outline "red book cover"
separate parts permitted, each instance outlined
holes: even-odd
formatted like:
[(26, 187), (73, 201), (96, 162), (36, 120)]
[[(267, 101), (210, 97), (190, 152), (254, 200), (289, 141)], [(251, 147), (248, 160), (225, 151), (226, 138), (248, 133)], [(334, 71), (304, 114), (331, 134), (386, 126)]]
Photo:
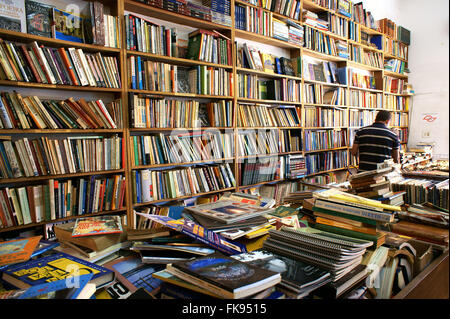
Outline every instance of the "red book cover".
[(96, 216), (94, 217), (78, 218), (75, 223), (72, 234), (72, 237), (79, 237), (86, 236), (101, 235), (117, 233), (122, 233), (123, 231), (120, 216)]
[(72, 67), (66, 52), (64, 48), (58, 48), (58, 52), (59, 52), (67, 71), (69, 71), (68, 72), (73, 84), (77, 86), (79, 85), (79, 82), (78, 82), (74, 72), (73, 67)]

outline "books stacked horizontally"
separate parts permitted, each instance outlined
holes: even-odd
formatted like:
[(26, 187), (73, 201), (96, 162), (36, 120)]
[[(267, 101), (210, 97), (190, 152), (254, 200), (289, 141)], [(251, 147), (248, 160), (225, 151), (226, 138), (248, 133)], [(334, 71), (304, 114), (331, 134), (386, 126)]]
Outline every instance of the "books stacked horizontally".
[(268, 215), (275, 210), (271, 208), (274, 204), (274, 200), (261, 199), (256, 196), (239, 193), (233, 193), (228, 196), (224, 195), (221, 199), (213, 203), (209, 203), (186, 207), (183, 213), (184, 217), (189, 219), (209, 230), (213, 231), (230, 240), (235, 240), (244, 236), (249, 239), (265, 235), (272, 226), (275, 221)]
[(104, 56), (99, 52), (95, 53), (85, 53), (82, 49), (70, 48), (51, 48), (40, 45), (35, 41), (27, 44), (14, 43), (0, 39), (0, 63), (1, 69), (0, 76), (0, 80), (20, 81), (34, 83), (99, 87), (104, 88), (113, 88), (120, 89), (121, 83), (118, 61), (116, 57)]
[(386, 179), (386, 175), (393, 171), (393, 167), (384, 168), (368, 171), (352, 175), (349, 178), (350, 184), (354, 193), (359, 196), (373, 199), (382, 197), (387, 198), (392, 195), (393, 195), (390, 190), (390, 181)]
[(394, 212), (400, 211), (400, 206), (387, 205), (375, 200), (366, 199), (366, 198), (343, 192), (336, 189), (328, 189), (314, 192), (313, 196), (315, 200), (313, 209), (316, 220), (315, 228), (341, 235), (352, 237), (373, 242), (376, 247), (383, 244), (386, 236), (385, 232), (379, 231), (376, 224), (394, 223)]
[(270, 230), (268, 239), (263, 244), (263, 249), (319, 267), (329, 272), (334, 283), (360, 264), (367, 247), (373, 246), (371, 242), (318, 230), (310, 227), (299, 229), (294, 229), (290, 227), (283, 226), (278, 230)]
[(303, 14), (303, 23), (307, 25), (323, 31), (328, 31), (328, 25), (329, 25), (328, 21), (319, 18), (318, 14), (304, 9)]

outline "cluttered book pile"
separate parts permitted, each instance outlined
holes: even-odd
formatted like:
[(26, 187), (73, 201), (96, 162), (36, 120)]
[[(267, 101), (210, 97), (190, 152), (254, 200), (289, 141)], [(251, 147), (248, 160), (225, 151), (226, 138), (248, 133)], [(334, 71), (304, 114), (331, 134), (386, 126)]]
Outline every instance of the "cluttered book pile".
[[(196, 201), (179, 206), (161, 206), (147, 207), (135, 212), (135, 222), (131, 228), (121, 216), (114, 215), (76, 218), (72, 221), (54, 225), (55, 240), (44, 240), (41, 235), (22, 237), (10, 238), (0, 242), (0, 299), (224, 299), (285, 299), (390, 298), (412, 281), (448, 244), (448, 212), (434, 208), (433, 214), (422, 212), (429, 205), (402, 206), (386, 204), (379, 200), (362, 197), (335, 186), (330, 185), (293, 192), (286, 197), (282, 205), (276, 206), (276, 200), (249, 193), (226, 193), (209, 201)], [(422, 236), (417, 229), (425, 226), (441, 230)], [(406, 223), (415, 224), (416, 233), (404, 231)], [(429, 223), (419, 227), (418, 221)]]

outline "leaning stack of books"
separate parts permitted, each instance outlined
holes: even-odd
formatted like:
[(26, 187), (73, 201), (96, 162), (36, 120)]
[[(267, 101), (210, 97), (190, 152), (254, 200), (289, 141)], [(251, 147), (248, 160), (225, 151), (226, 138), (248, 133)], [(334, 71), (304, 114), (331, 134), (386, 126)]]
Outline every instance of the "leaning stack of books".
[(386, 179), (386, 175), (392, 171), (392, 167), (389, 167), (363, 172), (349, 176), (349, 180), (353, 191), (356, 195), (372, 199), (392, 195), (390, 191), (390, 181)]

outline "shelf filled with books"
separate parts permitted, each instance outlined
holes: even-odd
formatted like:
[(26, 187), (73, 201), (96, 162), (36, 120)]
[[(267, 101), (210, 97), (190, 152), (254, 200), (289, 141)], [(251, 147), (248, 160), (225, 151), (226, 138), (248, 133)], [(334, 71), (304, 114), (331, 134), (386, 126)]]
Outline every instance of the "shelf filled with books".
[[(215, 1), (127, 0), (75, 1), (83, 13), (78, 16), (64, 11), (71, 1), (63, 0), (52, 6), (35, 1), (25, 0), (26, 12), (39, 13), (43, 24), (34, 23), (31, 14), (18, 25), (7, 25), (0, 16), (0, 202), (6, 189), (18, 189), (29, 183), (43, 194), (43, 187), (53, 180), (63, 185), (57, 198), (81, 198), (80, 181), (91, 183), (98, 193), (96, 202), (83, 204), (96, 209), (84, 211), (77, 206), (56, 206), (62, 213), (41, 221), (36, 216), (48, 216), (42, 208), (31, 209), (32, 223), (11, 222), (4, 230), (38, 225), (55, 220), (68, 220), (80, 214), (126, 213), (130, 225), (136, 225), (133, 209), (155, 204), (206, 196), (216, 197), (225, 191), (248, 190), (255, 187), (270, 189), (297, 189), (294, 185), (302, 177), (317, 180), (334, 180), (336, 172), (343, 171), (353, 160), (348, 158), (355, 129), (372, 123), (377, 109), (393, 110), (393, 127), (406, 145), (412, 92), (407, 83), (408, 33), (388, 20), (376, 20), (360, 3), (352, 4), (347, 1), (311, 0), (266, 1), (248, 0), (223, 0), (219, 7)], [(105, 206), (110, 178), (120, 177), (123, 196), (113, 209)], [(68, 17), (74, 22), (69, 29), (63, 28)], [(27, 201), (20, 189), (19, 207)], [(117, 159), (108, 154), (121, 154)]]

